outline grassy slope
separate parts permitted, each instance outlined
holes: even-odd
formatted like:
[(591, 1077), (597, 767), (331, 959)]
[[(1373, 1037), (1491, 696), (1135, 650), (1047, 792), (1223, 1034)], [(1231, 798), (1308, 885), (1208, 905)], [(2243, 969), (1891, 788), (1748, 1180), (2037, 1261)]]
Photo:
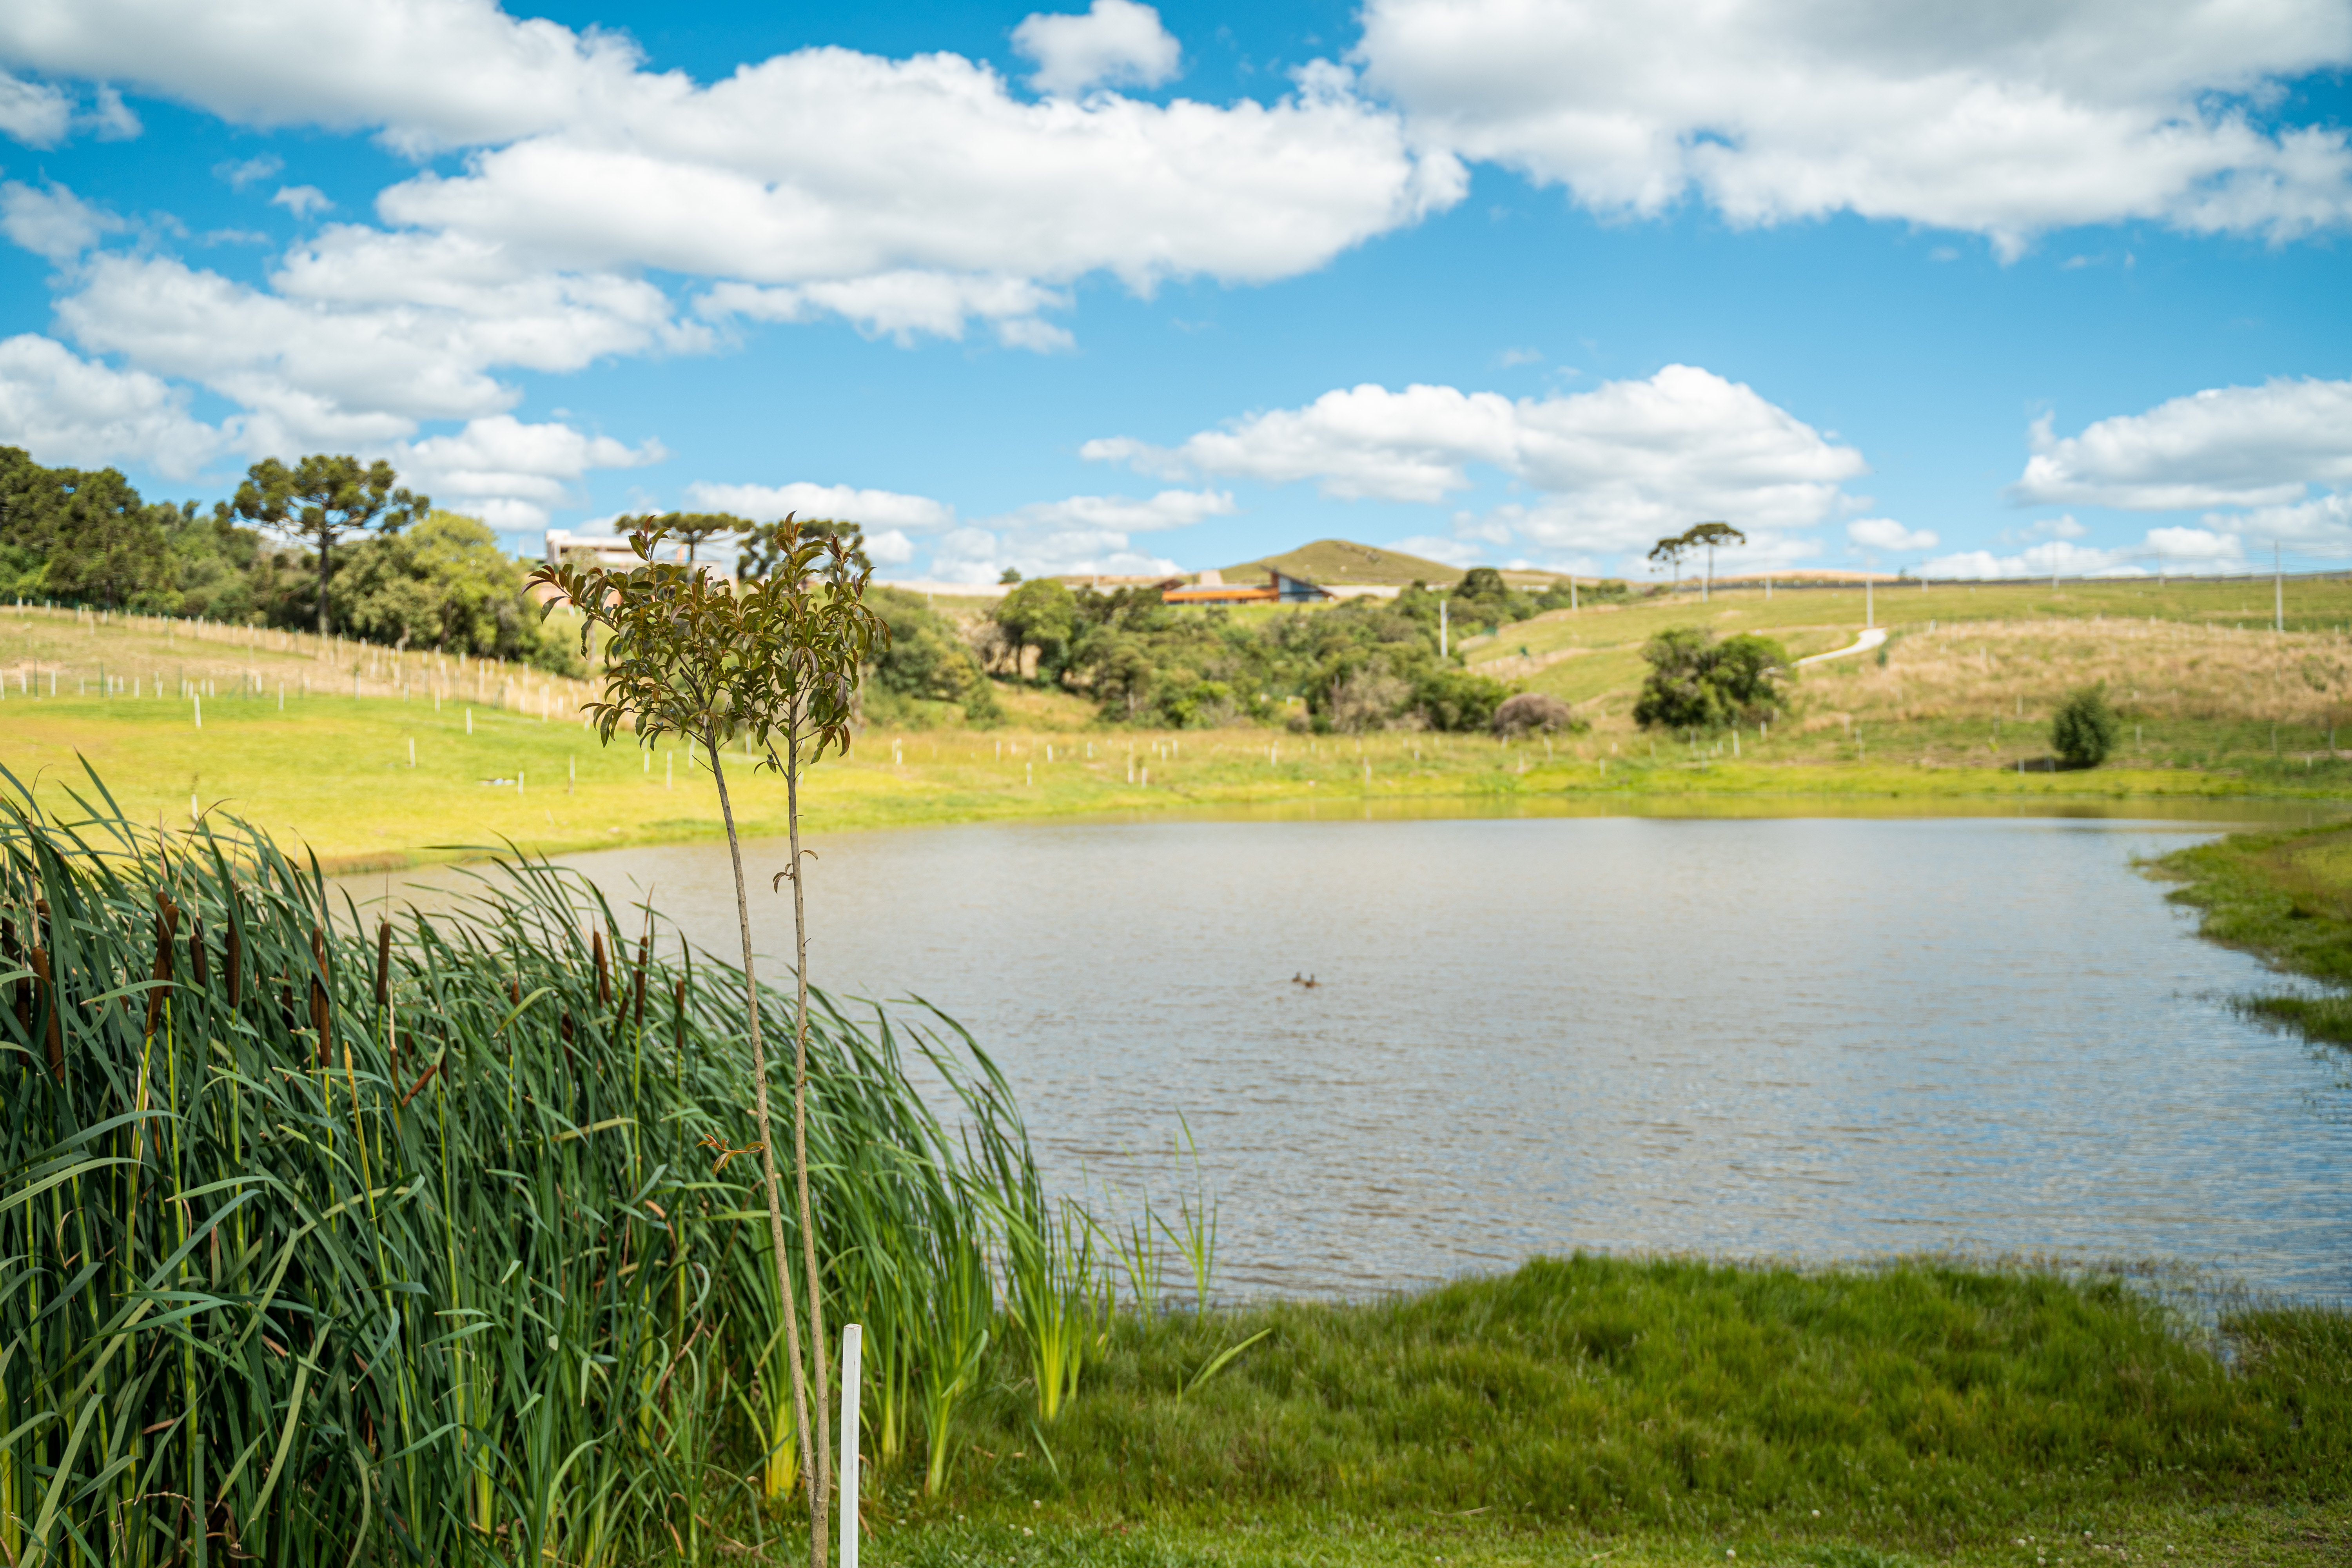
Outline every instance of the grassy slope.
[[(2050, 713), (2068, 690), (2103, 679), (2132, 726), (2115, 767), (2219, 773), (2263, 791), (2340, 793), (2352, 788), (2352, 770), (2326, 754), (2333, 726), (2352, 713), (2352, 583), (2308, 582), (2290, 587), (2287, 635), (2270, 633), (2268, 584), (2076, 584), (1915, 589), (1885, 588), (1874, 595), (1877, 623), (1891, 631), (1883, 663), (1872, 653), (1822, 663), (1803, 671), (1794, 718), (1775, 729), (1769, 760), (1783, 765), (1847, 764), (1872, 760), (1984, 773), (2045, 760)], [(1864, 620), (1864, 595), (1858, 589), (1720, 593), (1707, 605), (1686, 595), (1549, 616), (1465, 642), (1473, 667), (1562, 696), (1594, 720), (1597, 737), (1625, 742), (1634, 733), (1629, 715), (1643, 670), (1638, 649), (1657, 629), (1692, 624), (1777, 637), (1799, 658), (1850, 645)]]
[[(2014, 1542), (2030, 1536), (2057, 1562), (2114, 1562), (2112, 1551), (2197, 1563), (2294, 1560), (2319, 1540), (2352, 1546), (2352, 1317), (2322, 1310), (2249, 1310), (2224, 1319), (2234, 1370), (2130, 1285), (1919, 1263), (1853, 1272), (1575, 1258), (1400, 1300), (1361, 1304), (1288, 1304), (1145, 1322), (1122, 1315), (1075, 1405), (1050, 1431), (1034, 1427), (1017, 1360), (1000, 1352), (972, 1426), (976, 1457), (938, 1502), (886, 1476), (875, 1509), (877, 1562), (1535, 1561), (1726, 1561), (1860, 1564), (1917, 1558), (1990, 1563), (2032, 1562)], [(1221, 1350), (1270, 1330), (1207, 1384), (1179, 1396)]]
[[(1808, 669), (1791, 721), (1696, 749), (1633, 731), (1627, 718), (1643, 639), (1662, 626), (1697, 622), (1780, 636), (1800, 654), (1845, 645), (1862, 620), (1855, 591), (1748, 592), (1555, 614), (1468, 645), (1476, 666), (1581, 701), (1597, 722), (1590, 735), (1507, 748), (1480, 738), (1386, 733), (1359, 741), (1243, 730), (1171, 736), (1099, 729), (1087, 702), (1065, 693), (1003, 689), (1013, 725), (1002, 733), (867, 734), (852, 759), (823, 763), (809, 781), (810, 820), (818, 829), (1171, 807), (1341, 803), (1410, 810), (1444, 801), (1725, 802), (1759, 795), (1957, 801), (2173, 795), (2352, 795), (2352, 761), (2319, 755), (2352, 654), (2327, 616), (2352, 622), (2352, 584), (2298, 584), (2291, 602), (2307, 627), (2285, 637), (2233, 629), (2232, 616), (2260, 605), (2262, 584), (2117, 585), (1884, 592), (1878, 612), (1896, 631), (1884, 667), (1867, 656)], [(441, 845), (511, 839), (544, 849), (710, 837), (720, 830), (714, 792), (678, 753), (673, 784), (625, 742), (605, 749), (578, 725), (536, 717), (576, 704), (587, 688), (509, 668), (464, 668), (295, 638), (176, 631), (16, 611), (0, 614), (0, 764), (56, 789), (86, 753), (140, 819), (185, 822), (189, 795), (235, 809), (341, 867), (405, 863)], [(2137, 725), (2121, 758), (2093, 773), (2016, 771), (2043, 758), (2049, 707), (2069, 687), (2104, 672)], [(208, 679), (224, 694), (249, 679), (262, 696), (209, 699), (200, 731), (184, 700), (97, 696), (100, 670), (141, 680)], [(782, 828), (782, 790), (763, 775), (736, 792), (741, 821), (756, 834)], [(14, 677), (26, 668), (58, 672), (58, 698), (31, 700)], [(1126, 782), (1130, 747), (1150, 784)]]
[(1238, 582), (1276, 567), (1318, 582), (1402, 586), (1419, 581), (1433, 585), (1452, 584), (1463, 576), (1462, 569), (1388, 548), (1367, 546), (1345, 540), (1328, 539), (1223, 569), (1227, 582)]

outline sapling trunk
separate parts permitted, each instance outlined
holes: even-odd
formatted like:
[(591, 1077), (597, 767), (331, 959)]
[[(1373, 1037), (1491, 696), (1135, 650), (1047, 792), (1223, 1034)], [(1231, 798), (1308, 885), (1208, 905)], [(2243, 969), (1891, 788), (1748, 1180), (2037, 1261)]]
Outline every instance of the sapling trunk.
[[(756, 1119), (773, 1259), (783, 1312), (795, 1422), (803, 1455), (823, 1455), (821, 1434), (812, 1448), (808, 1395), (800, 1349), (796, 1310), (789, 1272), (789, 1252), (782, 1227), (779, 1175), (776, 1168), (762, 1036), (761, 1030), (754, 960), (739, 838), (717, 747), (710, 748), (713, 776), (721, 806), (732, 868), (744, 966)], [(824, 1489), (814, 1465), (804, 1462), (802, 1469), (813, 1515), (813, 1563), (821, 1568), (825, 1558)], [(795, 1152), (804, 1224), (807, 1208), (805, 1165), (796, 1131)], [(804, 1040), (805, 982), (802, 981), (803, 1035)]]
[(794, 1160), (809, 1294), (817, 1390), (815, 1401), (816, 1437), (812, 1453), (816, 1473), (813, 1508), (813, 1552), (816, 1568), (824, 1566), (826, 1502), (831, 1477), (831, 1458), (828, 1450), (826, 1394), (830, 1387), (805, 1150), (808, 998), (805, 921), (797, 802), (799, 736), (796, 712), (786, 729), (787, 821), (795, 931), (796, 1005), (794, 1088)]

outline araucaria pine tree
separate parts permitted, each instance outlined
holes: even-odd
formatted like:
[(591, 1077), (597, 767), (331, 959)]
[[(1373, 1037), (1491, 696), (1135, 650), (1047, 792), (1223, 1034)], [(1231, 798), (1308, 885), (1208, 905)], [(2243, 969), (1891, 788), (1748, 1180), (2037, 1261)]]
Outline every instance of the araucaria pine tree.
[[(556, 589), (583, 614), (583, 650), (601, 626), (603, 696), (587, 708), (605, 743), (626, 721), (642, 746), (668, 732), (700, 742), (718, 790), (733, 871), (742, 952), (756, 1129), (792, 1375), (793, 1408), (811, 1513), (813, 1565), (824, 1568), (831, 1472), (827, 1356), (806, 1154), (808, 985), (797, 790), (801, 772), (830, 750), (846, 752), (859, 672), (888, 640), (887, 626), (863, 601), (870, 568), (835, 537), (802, 536), (786, 518), (773, 570), (760, 581), (732, 584), (702, 568), (652, 558), (668, 531), (656, 526), (630, 535), (638, 563), (624, 569), (543, 566), (532, 578)], [(806, 1388), (775, 1157), (742, 857), (721, 756), (727, 743), (742, 737), (786, 782), (791, 865), (774, 879), (793, 885), (797, 995), (794, 1037), (793, 1158), (815, 1388)]]

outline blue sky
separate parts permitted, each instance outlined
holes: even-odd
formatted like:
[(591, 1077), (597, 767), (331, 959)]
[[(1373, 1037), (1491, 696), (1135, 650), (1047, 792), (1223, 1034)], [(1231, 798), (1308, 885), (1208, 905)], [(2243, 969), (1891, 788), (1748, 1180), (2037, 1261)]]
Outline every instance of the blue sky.
[(857, 517), (892, 577), (993, 580), (999, 570), (1135, 572), (1224, 563), (1331, 534), (1450, 559), (1636, 574), (1657, 536), (1718, 517), (1750, 533), (1741, 567), (1901, 567), (1967, 574), (2226, 570), (2352, 560), (2352, 310), (2346, 309), (2352, 4), (2114, 2), (1861, 8), (1796, 0), (1656, 5), (1417, 0), (1280, 5), (566, 6), (502, 10), (477, 0), (253, 0), (231, 14), (151, 0), (18, 0), (0, 24), (0, 438), (49, 463), (120, 466), (152, 495), (215, 498), (258, 456), (361, 451), (534, 550), (541, 530), (674, 507)]

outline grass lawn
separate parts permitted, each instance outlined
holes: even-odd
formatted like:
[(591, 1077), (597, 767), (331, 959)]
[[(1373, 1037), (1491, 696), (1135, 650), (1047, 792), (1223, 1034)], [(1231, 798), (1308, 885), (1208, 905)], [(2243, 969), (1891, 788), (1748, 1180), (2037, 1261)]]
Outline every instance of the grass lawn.
[[(869, 1501), (870, 1555), (877, 1563), (2223, 1563), (2341, 1562), (2352, 1550), (2352, 1315), (2240, 1304), (2215, 1314), (2177, 1313), (2147, 1281), (1920, 1262), (1835, 1271), (1576, 1257), (1397, 1300), (1117, 1317), (1074, 1402), (1050, 1428), (1037, 1425), (1018, 1347), (999, 1346), (966, 1429), (972, 1447), (940, 1499), (921, 1497), (919, 1473), (885, 1468)], [(1264, 1333), (1220, 1371), (1202, 1376), (1222, 1352)]]

